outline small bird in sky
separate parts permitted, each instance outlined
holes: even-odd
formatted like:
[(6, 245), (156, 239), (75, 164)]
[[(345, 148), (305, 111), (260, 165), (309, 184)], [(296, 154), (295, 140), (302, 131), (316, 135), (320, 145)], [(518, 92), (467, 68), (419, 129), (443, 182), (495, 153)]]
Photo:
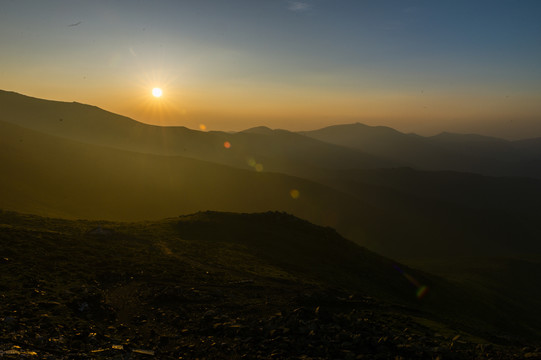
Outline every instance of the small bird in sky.
[(67, 27), (72, 27), (80, 25), (82, 22), (83, 21), (79, 21), (79, 22), (67, 25), (69, 26)]

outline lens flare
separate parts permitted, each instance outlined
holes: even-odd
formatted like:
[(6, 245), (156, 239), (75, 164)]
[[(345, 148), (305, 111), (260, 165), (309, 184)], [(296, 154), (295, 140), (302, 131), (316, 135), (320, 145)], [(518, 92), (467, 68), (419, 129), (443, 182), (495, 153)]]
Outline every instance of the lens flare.
[(231, 143), (229, 141), (225, 141), (223, 145), (224, 145), (224, 148), (229, 149), (231, 147)]
[(258, 164), (254, 158), (247, 158), (247, 162), (249, 166), (254, 168), (257, 172), (262, 172), (263, 170), (263, 165), (259, 163)]
[(421, 299), (426, 295), (428, 291), (428, 287), (426, 285), (422, 285), (424, 286), (419, 287), (417, 291), (417, 298)]
[(405, 277), (413, 286), (417, 288), (416, 295), (418, 299), (422, 299), (427, 293), (429, 289), (427, 285), (422, 285), (412, 276), (404, 272), (401, 268), (396, 265), (392, 266)]
[(202, 124), (201, 125), (200, 123), (199, 128), (201, 131), (205, 131), (207, 129), (206, 125)]
[(290, 196), (294, 199), (298, 199), (300, 195), (300, 192), (296, 189), (292, 189), (290, 192)]

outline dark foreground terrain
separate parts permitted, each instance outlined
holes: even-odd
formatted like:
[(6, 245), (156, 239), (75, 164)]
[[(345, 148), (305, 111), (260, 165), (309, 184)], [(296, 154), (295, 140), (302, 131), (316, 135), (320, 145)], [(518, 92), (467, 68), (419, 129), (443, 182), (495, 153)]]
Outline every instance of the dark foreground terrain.
[(540, 359), (539, 329), (525, 321), (514, 321), (514, 313), (505, 315), (498, 307), (478, 299), (450, 282), (394, 263), (345, 240), (330, 228), (321, 228), (283, 213), (237, 214), (208, 212), (155, 222), (122, 223), (60, 220), (0, 211), (0, 358), (68, 359), (441, 359)]

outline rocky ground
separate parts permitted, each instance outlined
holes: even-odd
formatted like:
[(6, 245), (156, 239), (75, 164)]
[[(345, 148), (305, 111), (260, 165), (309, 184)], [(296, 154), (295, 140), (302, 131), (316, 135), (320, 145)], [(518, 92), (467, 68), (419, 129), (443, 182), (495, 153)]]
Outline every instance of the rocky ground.
[(278, 293), (274, 287), (247, 280), (242, 282), (197, 286), (162, 286), (133, 281), (107, 289), (96, 286), (83, 287), (78, 294), (68, 293), (62, 298), (51, 298), (45, 288), (35, 285), (28, 303), (4, 302), (0, 319), (0, 358), (70, 359), (131, 359), (148, 358), (171, 359), (504, 359), (541, 358), (541, 349), (516, 346), (498, 346), (490, 343), (476, 342), (459, 333), (443, 334), (419, 323), (415, 316), (405, 314), (403, 310), (368, 297), (312, 288), (296, 288), (289, 283)]
[[(33, 217), (0, 226), (0, 357), (10, 359), (349, 359), (541, 359), (541, 348), (511, 339), (496, 342), (438, 322), (422, 312), (358, 292), (301, 279), (264, 268), (262, 264), (233, 254), (225, 255), (220, 244), (212, 245), (230, 265), (214, 262), (208, 246), (205, 258), (189, 249), (189, 242), (181, 244), (185, 255), (172, 256), (178, 249), (164, 244), (154, 229), (152, 242), (120, 233), (120, 228), (89, 235), (92, 224), (47, 223), (33, 229), (29, 224)], [(194, 249), (200, 250), (205, 245), (200, 242)]]

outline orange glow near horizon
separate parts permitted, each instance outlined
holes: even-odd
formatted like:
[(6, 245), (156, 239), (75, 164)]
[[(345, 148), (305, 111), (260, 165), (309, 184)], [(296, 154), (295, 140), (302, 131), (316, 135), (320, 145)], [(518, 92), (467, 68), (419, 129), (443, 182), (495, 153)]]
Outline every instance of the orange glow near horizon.
[[(401, 11), (390, 11), (383, 1), (368, 7), (363, 1), (335, 2), (313, 2), (301, 11), (286, 6), (294, 1), (267, 1), (266, 16), (262, 18), (259, 2), (242, 2), (242, 11), (234, 11), (223, 2), (214, 1), (217, 11), (210, 16), (207, 2), (169, 1), (158, 7), (142, 1), (127, 9), (119, 2), (103, 2), (99, 6), (79, 5), (71, 4), (60, 12), (54, 7), (41, 6), (39, 11), (28, 11), (26, 2), (12, 1), (2, 8), (1, 35), (2, 41), (1, 89), (43, 99), (89, 104), (151, 125), (180, 126), (197, 129), (201, 123), (214, 131), (237, 131), (258, 126), (298, 131), (356, 122), (374, 126), (388, 126), (402, 132), (432, 135), (442, 132), (477, 133), (513, 139), (541, 136), (541, 94), (540, 47), (529, 46), (538, 42), (538, 3), (519, 7), (511, 1), (491, 9), (491, 16), (478, 17), (466, 2), (451, 5), (429, 2)], [(206, 21), (194, 21), (194, 14), (202, 14)], [(224, 24), (236, 24), (223, 32)], [(485, 29), (471, 37), (473, 29)], [(345, 26), (328, 26), (342, 21)], [(280, 24), (279, 32), (270, 24)], [(429, 27), (434, 31), (420, 31)]]
[[(311, 130), (337, 124), (360, 122), (372, 126), (388, 126), (407, 133), (412, 132), (422, 135), (434, 135), (443, 131), (484, 134), (512, 139), (528, 138), (530, 134), (541, 133), (541, 123), (535, 114), (541, 114), (541, 96), (523, 94), (483, 93), (485, 94), (431, 92), (427, 90), (420, 94), (406, 92), (334, 92), (327, 89), (315, 89), (301, 88), (295, 92), (293, 86), (285, 89), (254, 87), (229, 92), (225, 86), (194, 87), (177, 83), (173, 77), (169, 77), (159, 74), (143, 75), (136, 82), (111, 86), (107, 95), (101, 91), (102, 87), (92, 85), (77, 93), (77, 97), (67, 88), (53, 91), (36, 86), (29, 90), (8, 89), (26, 95), (45, 99), (70, 102), (75, 101), (99, 107), (144, 123), (163, 126), (183, 126), (199, 130), (238, 131), (257, 126), (266, 126), (294, 131)], [(162, 90), (162, 97), (154, 97), (148, 91), (158, 84)]]
[[(474, 132), (479, 131), (489, 134), (491, 130), (508, 134), (506, 121), (525, 119), (533, 119), (532, 114), (541, 113), (541, 96), (538, 103), (531, 98), (517, 95), (508, 97), (498, 93), (479, 95), (464, 93), (444, 93), (426, 90), (422, 93), (381, 91), (375, 92), (351, 92), (317, 88), (275, 87), (248, 86), (231, 90), (224, 85), (195, 86), (191, 84), (174, 84), (163, 77), (146, 78), (140, 85), (148, 95), (149, 84), (162, 84), (164, 96), (160, 98), (138, 97), (133, 101), (118, 102), (107, 108), (142, 122), (156, 125), (183, 126), (194, 129), (201, 129), (199, 124), (205, 124), (205, 129), (225, 131), (238, 131), (257, 126), (265, 126), (296, 131), (314, 129), (337, 124), (360, 122), (374, 126), (388, 126), (404, 132), (413, 132), (423, 135), (432, 135), (442, 131), (463, 132)], [(494, 123), (488, 128), (487, 123)]]
[(507, 129), (521, 121), (541, 130), (539, 123), (532, 114), (541, 113), (541, 96), (537, 105), (532, 105), (532, 99), (519, 98), (510, 99), (498, 94), (475, 97), (464, 94), (429, 94), (422, 97), (411, 94), (333, 94), (312, 90), (310, 94), (306, 93), (297, 95), (289, 93), (277, 94), (273, 92), (258, 94), (249, 91), (245, 94), (231, 95), (224, 88), (223, 93), (216, 90), (202, 94), (196, 91), (175, 97), (168, 93), (167, 101), (163, 104), (159, 118), (155, 118), (149, 111), (137, 113), (133, 111), (129, 115), (140, 121), (159, 125), (184, 126), (196, 129), (205, 123), (205, 129), (228, 131), (238, 131), (262, 125), (274, 128), (280, 128), (294, 131), (309, 130), (337, 124), (360, 122), (374, 126), (388, 126), (404, 132), (413, 132), (423, 135), (433, 135), (442, 131), (461, 132), (480, 132), (488, 135), (521, 137), (518, 127), (516, 136)]

